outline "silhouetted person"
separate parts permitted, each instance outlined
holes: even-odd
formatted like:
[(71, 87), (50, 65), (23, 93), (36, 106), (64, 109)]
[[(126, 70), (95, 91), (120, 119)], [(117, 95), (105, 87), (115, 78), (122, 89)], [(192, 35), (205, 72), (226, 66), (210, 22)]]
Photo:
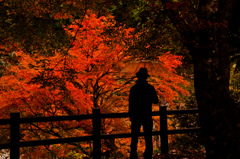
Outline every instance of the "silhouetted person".
[(153, 124), (151, 113), (152, 113), (152, 103), (156, 104), (158, 103), (158, 99), (155, 88), (151, 85), (146, 80), (149, 76), (146, 68), (140, 68), (140, 69), (136, 74), (138, 80), (137, 80), (135, 85), (130, 89), (129, 102), (129, 112), (131, 123), (132, 121), (131, 128), (132, 135), (131, 144), (131, 148), (130, 159), (135, 159), (138, 157), (136, 152), (137, 148), (138, 138), (140, 131), (141, 125), (143, 126), (145, 142), (146, 149), (144, 155), (145, 159), (151, 159), (152, 157), (153, 146), (152, 145), (152, 134), (151, 136)]

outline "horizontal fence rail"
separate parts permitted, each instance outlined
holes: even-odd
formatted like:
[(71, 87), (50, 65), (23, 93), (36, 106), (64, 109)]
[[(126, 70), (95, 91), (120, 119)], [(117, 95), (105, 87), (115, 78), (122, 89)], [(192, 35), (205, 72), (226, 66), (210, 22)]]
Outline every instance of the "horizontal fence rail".
[[(10, 148), (10, 159), (19, 159), (19, 153), (20, 147), (24, 147), (44, 145), (64, 143), (68, 143), (84, 141), (93, 141), (93, 159), (99, 159), (101, 155), (101, 139), (129, 138), (133, 135), (130, 133), (108, 134), (101, 134), (101, 118), (128, 118), (130, 114), (126, 113), (100, 113), (100, 108), (93, 108), (92, 114), (80, 115), (64, 116), (42, 117), (24, 118), (20, 118), (20, 113), (10, 113), (10, 119), (0, 119), (0, 125), (10, 125), (10, 143), (0, 144), (0, 149), (6, 149)], [(93, 130), (93, 134), (85, 136), (73, 137), (54, 139), (39, 140), (27, 141), (20, 141), (20, 124), (29, 123), (29, 124), (39, 122), (46, 122), (59, 121), (74, 120), (79, 121), (88, 119), (92, 119)], [(161, 106), (159, 111), (152, 112), (152, 116), (160, 116), (160, 131), (153, 131), (151, 135), (160, 135), (161, 139), (161, 154), (168, 154), (168, 134), (178, 134), (200, 132), (202, 128), (196, 127), (198, 128), (186, 128), (182, 129), (168, 130), (167, 125), (167, 115), (186, 114), (194, 114), (198, 113), (198, 109), (186, 110), (171, 110), (167, 111), (166, 106)], [(144, 135), (143, 133), (140, 133), (140, 137)]]

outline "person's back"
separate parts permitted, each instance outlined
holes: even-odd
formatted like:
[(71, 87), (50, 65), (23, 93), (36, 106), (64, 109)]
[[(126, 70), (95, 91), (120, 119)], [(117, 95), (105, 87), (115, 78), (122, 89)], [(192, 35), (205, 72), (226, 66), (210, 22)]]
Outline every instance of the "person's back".
[(152, 103), (157, 103), (158, 101), (156, 94), (156, 92), (153, 86), (149, 84), (148, 83), (146, 80), (138, 80), (135, 85), (131, 88), (130, 92), (129, 103), (129, 113), (138, 118), (147, 117), (151, 117), (152, 107)]

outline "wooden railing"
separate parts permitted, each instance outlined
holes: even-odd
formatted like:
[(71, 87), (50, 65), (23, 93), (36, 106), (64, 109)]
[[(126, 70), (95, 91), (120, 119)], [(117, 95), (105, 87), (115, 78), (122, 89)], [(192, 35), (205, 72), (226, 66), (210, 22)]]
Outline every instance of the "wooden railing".
[[(10, 148), (10, 159), (19, 159), (19, 153), (20, 147), (24, 147), (44, 145), (63, 143), (67, 143), (83, 141), (93, 141), (93, 159), (100, 159), (101, 153), (101, 139), (105, 139), (126, 138), (131, 137), (131, 133), (111, 134), (101, 134), (101, 118), (128, 118), (130, 114), (126, 113), (100, 113), (100, 108), (93, 108), (92, 114), (84, 115), (62, 116), (45, 117), (27, 118), (20, 118), (20, 113), (10, 113), (10, 119), (0, 119), (0, 125), (5, 125), (10, 124), (10, 143), (0, 144), (0, 149), (6, 149)], [(93, 129), (93, 135), (74, 137), (54, 139), (41, 140), (27, 141), (20, 141), (20, 124), (26, 123), (45, 122), (54, 121), (77, 120), (77, 121), (82, 120), (87, 119), (92, 119)], [(168, 134), (180, 134), (187, 133), (200, 132), (200, 128), (188, 128), (182, 129), (168, 130), (167, 125), (167, 115), (182, 114), (193, 114), (198, 113), (198, 109), (188, 110), (175, 110), (167, 111), (166, 106), (161, 106), (159, 111), (152, 112), (152, 116), (160, 116), (160, 131), (153, 131), (152, 135), (161, 135), (161, 154), (168, 154)], [(143, 136), (142, 132), (139, 136)]]

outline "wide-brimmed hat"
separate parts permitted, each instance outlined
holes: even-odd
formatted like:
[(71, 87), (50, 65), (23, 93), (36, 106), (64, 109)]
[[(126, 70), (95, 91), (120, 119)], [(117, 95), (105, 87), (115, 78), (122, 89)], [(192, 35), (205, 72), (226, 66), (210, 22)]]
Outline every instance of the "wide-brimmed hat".
[(138, 72), (136, 74), (137, 77), (139, 78), (143, 77), (141, 78), (145, 78), (149, 77), (148, 70), (145, 68), (140, 68)]

